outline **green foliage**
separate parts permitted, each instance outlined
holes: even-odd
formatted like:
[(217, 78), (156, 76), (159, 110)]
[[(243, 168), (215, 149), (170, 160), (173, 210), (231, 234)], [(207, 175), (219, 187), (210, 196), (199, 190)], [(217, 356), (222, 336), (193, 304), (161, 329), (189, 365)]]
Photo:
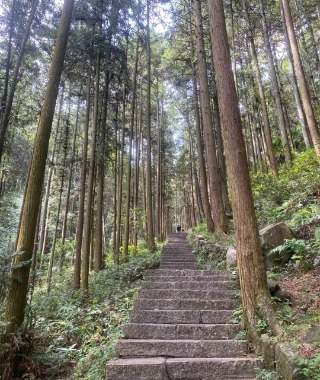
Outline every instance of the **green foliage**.
[(35, 302), (31, 305), (33, 321), (34, 331), (37, 336), (37, 344), (32, 359), (41, 365), (47, 367), (46, 374), (48, 378), (53, 374), (59, 373), (60, 368), (72, 368), (72, 373), (67, 376), (71, 379), (103, 379), (105, 375), (105, 363), (114, 356), (115, 343), (121, 336), (122, 327), (128, 320), (133, 301), (137, 296), (141, 278), (145, 269), (159, 267), (160, 255), (157, 251), (155, 254), (147, 253), (131, 260), (127, 263), (120, 266), (111, 265), (97, 273), (92, 273), (89, 279), (89, 294), (83, 294), (79, 291), (73, 290), (73, 274), (70, 269), (55, 278), (51, 292), (47, 295), (44, 284), (43, 289), (37, 289), (35, 293)]
[(292, 163), (292, 167), (289, 169), (282, 165), (279, 170), (279, 179), (277, 179), (270, 173), (264, 173), (260, 172), (251, 175), (253, 196), (255, 201), (256, 213), (259, 225), (262, 227), (266, 225), (280, 221), (286, 221), (290, 227), (295, 228), (300, 224), (315, 215), (320, 213), (319, 207), (313, 204), (313, 199), (312, 194), (319, 189), (320, 179), (319, 163), (314, 151), (311, 149), (301, 153), (297, 153)]
[(273, 249), (269, 252), (269, 255), (273, 255), (275, 254), (281, 256), (281, 253), (285, 251), (290, 253), (292, 256), (291, 255), (291, 260), (299, 261), (302, 260), (306, 252), (308, 252), (309, 247), (305, 241), (305, 240), (298, 239), (292, 238), (294, 239), (285, 239), (285, 242), (281, 245)]
[(256, 368), (256, 379), (267, 380), (277, 380), (278, 378), (277, 373), (274, 371), (270, 371), (266, 369), (264, 369)]
[(243, 310), (241, 305), (240, 307), (236, 309), (233, 313), (233, 316), (231, 322), (234, 323), (240, 323), (242, 319), (243, 315)]
[(318, 353), (312, 358), (301, 358), (297, 353), (294, 359), (294, 366), (295, 364), (294, 374), (299, 374), (304, 375), (307, 379), (314, 380), (320, 380), (320, 353)]
[(3, 301), (5, 297), (6, 290), (8, 282), (11, 263), (11, 258), (14, 251), (14, 244), (16, 236), (23, 196), (21, 192), (16, 193), (8, 193), (5, 198), (0, 198), (0, 219), (2, 222), (0, 228), (0, 316), (2, 313), (2, 308), (4, 305)]

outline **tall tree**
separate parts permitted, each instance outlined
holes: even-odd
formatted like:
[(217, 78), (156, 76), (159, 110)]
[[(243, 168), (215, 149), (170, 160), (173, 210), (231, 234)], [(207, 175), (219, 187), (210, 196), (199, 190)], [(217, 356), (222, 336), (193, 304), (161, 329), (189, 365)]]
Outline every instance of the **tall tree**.
[(5, 136), (9, 122), (15, 91), (17, 84), (18, 84), (19, 74), (23, 57), (24, 57), (26, 48), (27, 42), (29, 38), (32, 25), (39, 2), (39, 0), (34, 0), (32, 5), (26, 27), (24, 36), (19, 52), (17, 59), (12, 77), (10, 89), (6, 101), (3, 114), (1, 118), (0, 131), (0, 163), (2, 159), (4, 144)]
[(197, 58), (197, 63), (199, 82), (199, 93), (201, 113), (203, 124), (204, 144), (206, 149), (207, 169), (210, 193), (210, 198), (213, 214), (215, 233), (227, 232), (228, 226), (224, 208), (224, 206), (221, 189), (220, 176), (218, 166), (212, 114), (207, 73), (207, 69), (205, 52), (201, 8), (201, 4), (199, 0), (194, 0), (196, 37)]
[(287, 30), (291, 48), (293, 57), (294, 65), (301, 94), (302, 103), (304, 108), (305, 114), (313, 144), (318, 158), (320, 159), (320, 136), (318, 126), (315, 117), (312, 105), (309, 91), (301, 59), (297, 41), (295, 33), (294, 28), (291, 12), (288, 0), (281, 0), (282, 2)]
[(216, 71), (217, 86), (223, 130), (223, 135), (233, 206), (234, 223), (237, 245), (237, 256), (242, 299), (244, 322), (249, 331), (251, 336), (255, 337), (257, 333), (256, 327), (258, 318), (263, 318), (272, 330), (277, 334), (281, 334), (283, 330), (277, 321), (273, 312), (271, 300), (267, 285), (266, 271), (259, 237), (259, 233), (255, 214), (245, 147), (242, 131), (241, 120), (234, 80), (231, 68), (231, 62), (222, 0), (207, 0), (212, 40), (213, 57)]
[(151, 60), (150, 37), (150, 1), (152, 0), (147, 0), (147, 38), (146, 42), (147, 48), (147, 97), (146, 134), (147, 138), (146, 157), (146, 201), (147, 223), (147, 241), (150, 252), (154, 252), (156, 247), (155, 248), (154, 233), (153, 213), (152, 190), (152, 173), (151, 138)]
[(26, 190), (17, 242), (17, 252), (14, 254), (5, 311), (6, 333), (15, 333), (24, 321), (24, 313), (27, 297), (29, 274), (38, 213), (41, 201), (41, 195), (44, 178), (45, 169), (52, 124), (61, 75), (64, 61), (72, 15), (74, 0), (65, 0), (64, 3), (51, 65), (48, 82), (43, 102), (37, 133), (35, 140), (32, 158)]
[(259, 0), (262, 25), (263, 29), (264, 40), (267, 52), (269, 67), (269, 71), (272, 83), (273, 93), (275, 100), (280, 133), (281, 137), (282, 145), (284, 151), (286, 163), (289, 167), (291, 164), (292, 156), (289, 143), (288, 135), (286, 130), (286, 126), (282, 104), (281, 100), (279, 84), (277, 78), (273, 56), (270, 42), (270, 38), (265, 11), (265, 0)]

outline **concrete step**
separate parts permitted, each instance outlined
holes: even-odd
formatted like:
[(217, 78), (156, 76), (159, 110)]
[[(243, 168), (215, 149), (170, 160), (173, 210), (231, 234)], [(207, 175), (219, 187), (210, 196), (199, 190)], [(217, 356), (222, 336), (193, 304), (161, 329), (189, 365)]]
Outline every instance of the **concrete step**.
[(218, 324), (231, 323), (233, 315), (233, 310), (132, 310), (130, 317), (130, 321), (134, 323), (149, 323), (172, 324)]
[(217, 299), (219, 300), (209, 299), (163, 299), (141, 298), (139, 297), (134, 303), (134, 309), (137, 310), (200, 310), (214, 310), (212, 309), (221, 310), (225, 310), (234, 309), (238, 308), (241, 304), (240, 300), (231, 298)]
[(206, 281), (210, 282), (232, 280), (231, 276), (228, 274), (222, 275), (224, 274), (220, 275), (216, 274), (218, 275), (206, 276), (200, 276), (196, 275), (184, 276), (166, 276), (148, 275), (144, 277), (144, 280), (149, 281), (157, 282), (161, 281), (166, 282), (173, 282), (178, 280), (187, 281), (205, 282)]
[(139, 292), (139, 297), (144, 298), (152, 298), (156, 299), (160, 298), (165, 299), (210, 299), (232, 298), (239, 299), (240, 294), (239, 290), (226, 289), (204, 290), (183, 290), (161, 289), (153, 289), (141, 288)]
[(253, 358), (225, 358), (172, 358), (168, 359), (164, 358), (115, 359), (109, 362), (107, 369), (107, 380), (197, 380), (239, 380), (237, 379), (248, 380), (255, 379), (255, 372), (254, 370), (256, 363)]
[(157, 281), (159, 282), (151, 281), (146, 281), (146, 280), (142, 282), (142, 288), (155, 289), (167, 289), (178, 290), (182, 289), (187, 290), (210, 290), (221, 289), (232, 290), (239, 289), (238, 283), (234, 281), (221, 281), (207, 282), (189, 281), (185, 281), (177, 280), (174, 282)]
[(184, 264), (160, 264), (160, 268), (163, 269), (196, 269), (196, 265), (194, 264), (188, 264), (182, 263)]
[(240, 325), (236, 324), (158, 324), (136, 323), (130, 323), (124, 327), (124, 337), (131, 339), (193, 339), (210, 340), (233, 339), (240, 330)]
[(219, 275), (225, 274), (226, 275), (230, 275), (231, 272), (226, 270), (197, 270), (199, 269), (193, 270), (188, 270), (190, 269), (183, 270), (175, 269), (171, 270), (165, 269), (157, 269), (153, 270), (146, 270), (145, 272), (145, 276), (151, 275), (152, 276), (165, 276), (182, 277), (186, 277), (195, 275), (198, 276), (210, 276), (218, 274)]
[(158, 357), (156, 356), (175, 358), (181, 357), (186, 358), (192, 358), (196, 357), (201, 358), (226, 357), (242, 357), (246, 356), (248, 348), (247, 341), (237, 340), (184, 340), (176, 339), (172, 340), (152, 339), (120, 339), (117, 343), (117, 352), (120, 357)]

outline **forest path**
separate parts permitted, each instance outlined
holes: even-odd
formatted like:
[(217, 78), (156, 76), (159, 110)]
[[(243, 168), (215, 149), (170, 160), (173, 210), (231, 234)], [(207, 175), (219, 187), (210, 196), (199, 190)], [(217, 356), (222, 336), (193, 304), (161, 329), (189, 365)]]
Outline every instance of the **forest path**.
[(233, 312), (241, 303), (236, 295), (239, 291), (238, 284), (231, 277), (229, 272), (218, 270), (197, 270), (191, 245), (187, 241), (184, 232), (171, 235), (168, 244), (163, 248), (160, 269), (147, 272), (130, 318), (130, 323), (124, 328), (124, 339), (119, 340), (117, 346), (118, 358), (111, 360), (107, 366), (107, 380), (191, 380), (254, 379), (256, 359), (248, 353), (248, 341), (234, 339), (240, 328), (239, 324), (232, 323)]

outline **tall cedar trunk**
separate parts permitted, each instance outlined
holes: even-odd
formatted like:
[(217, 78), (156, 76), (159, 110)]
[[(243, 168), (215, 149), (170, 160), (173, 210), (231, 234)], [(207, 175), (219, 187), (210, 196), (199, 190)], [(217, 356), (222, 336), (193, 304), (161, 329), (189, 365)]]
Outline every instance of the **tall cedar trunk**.
[(106, 130), (108, 102), (109, 84), (109, 72), (107, 71), (105, 75), (105, 85), (104, 102), (100, 126), (100, 131), (97, 162), (98, 172), (98, 179), (97, 201), (96, 212), (95, 245), (94, 250), (94, 262), (93, 267), (95, 272), (99, 272), (102, 268), (103, 258), (103, 221), (104, 199), (105, 166), (105, 156)]
[(151, 136), (151, 62), (150, 39), (150, 1), (152, 0), (147, 0), (147, 42), (146, 40), (147, 48), (147, 97), (146, 134), (147, 138), (146, 157), (146, 204), (147, 226), (147, 239), (148, 247), (150, 252), (154, 252), (156, 248), (155, 246), (154, 235), (153, 213), (152, 196), (152, 177)]
[(320, 160), (320, 136), (312, 105), (310, 95), (305, 76), (304, 70), (302, 64), (299, 50), (293, 24), (289, 2), (288, 0), (281, 0), (282, 2), (287, 30), (293, 57), (294, 65), (300, 90), (301, 96), (302, 101), (305, 114), (312, 140), (317, 156)]
[(284, 332), (275, 317), (270, 296), (267, 285), (266, 271), (259, 237), (259, 233), (255, 214), (245, 147), (242, 133), (241, 120), (234, 80), (232, 73), (230, 55), (222, 0), (208, 0), (209, 17), (212, 39), (213, 58), (216, 71), (217, 86), (223, 131), (223, 135), (233, 206), (234, 223), (237, 245), (237, 256), (242, 299), (244, 323), (252, 336), (257, 336), (256, 328), (257, 318), (262, 317), (276, 334)]
[(0, 111), (0, 118), (2, 121), (2, 118), (5, 108), (7, 100), (9, 84), (10, 71), (11, 67), (12, 55), (12, 41), (14, 32), (15, 22), (15, 14), (16, 10), (17, 0), (13, 0), (12, 2), (10, 19), (9, 30), (8, 40), (7, 51), (6, 63), (5, 72), (4, 86), (3, 93), (1, 100)]
[(125, 98), (126, 91), (126, 87), (124, 83), (123, 88), (122, 111), (122, 124), (121, 139), (121, 143), (119, 157), (119, 167), (120, 165), (117, 184), (118, 189), (117, 194), (117, 208), (116, 215), (117, 213), (116, 229), (116, 233), (115, 256), (115, 260), (116, 264), (119, 264), (120, 256), (120, 249), (122, 229), (122, 209), (123, 187), (123, 173), (124, 165), (125, 135), (124, 137), (125, 132), (126, 116), (125, 118), (126, 112), (126, 96)]
[(30, 12), (26, 27), (25, 28), (25, 33), (22, 41), (17, 59), (11, 81), (11, 84), (8, 96), (7, 98), (3, 115), (1, 119), (0, 132), (0, 162), (1, 162), (3, 154), (4, 143), (6, 131), (9, 123), (15, 91), (18, 81), (21, 63), (24, 56), (27, 42), (30, 34), (31, 28), (34, 18), (39, 2), (39, 0), (34, 0)]
[[(186, 112), (186, 119), (187, 123), (186, 125), (188, 138), (189, 154), (189, 176), (190, 188), (189, 192), (191, 205), (191, 217), (192, 223), (191, 221), (191, 226), (195, 226), (197, 223), (196, 216), (195, 201), (194, 180), (193, 176), (194, 172), (193, 168), (194, 164), (193, 149), (192, 141), (191, 130), (189, 115), (189, 110), (188, 105), (187, 103)], [(186, 99), (188, 98), (186, 93)]]
[(70, 26), (74, 0), (65, 0), (62, 13), (52, 61), (49, 75), (49, 79), (44, 97), (39, 123), (34, 145), (33, 153), (22, 212), (21, 223), (18, 233), (17, 246), (17, 250), (19, 254), (14, 255), (5, 311), (5, 321), (7, 322), (6, 333), (15, 333), (22, 323), (24, 319), (24, 313), (27, 297), (29, 274), (38, 213), (41, 201), (41, 193), (44, 179), (45, 169), (52, 124), (56, 102), (66, 49)]
[(99, 96), (100, 74), (100, 48), (98, 48), (96, 60), (95, 88), (94, 101), (93, 121), (92, 122), (93, 126), (92, 130), (91, 147), (91, 153), (89, 170), (87, 194), (86, 210), (84, 220), (82, 253), (81, 274), (81, 290), (88, 291), (88, 282), (90, 263), (91, 231), (92, 233), (92, 211), (93, 201), (94, 183), (96, 160), (96, 142), (99, 114)]
[(157, 148), (158, 152), (157, 169), (157, 235), (158, 241), (162, 241), (163, 239), (162, 217), (163, 199), (163, 187), (162, 183), (163, 175), (163, 133), (163, 95), (160, 102), (159, 97), (159, 92), (157, 95), (157, 107), (158, 131)]
[(43, 208), (41, 226), (41, 232), (39, 240), (39, 250), (41, 253), (40, 269), (43, 263), (45, 251), (47, 236), (48, 235), (49, 211), (48, 207), (51, 191), (51, 187), (53, 172), (54, 171), (55, 159), (57, 151), (57, 145), (59, 134), (61, 118), (62, 111), (64, 87), (63, 86), (60, 102), (58, 114), (58, 119), (54, 138), (54, 142), (52, 150), (51, 158), (49, 164), (49, 168), (47, 180), (46, 189)]
[[(53, 242), (52, 244), (50, 257), (48, 266), (47, 277), (47, 292), (50, 292), (51, 288), (52, 274), (53, 266), (55, 257), (57, 240), (58, 236), (58, 230), (60, 222), (60, 215), (62, 204), (62, 195), (64, 190), (64, 186), (66, 169), (66, 163), (68, 151), (70, 128), (69, 122), (70, 116), (70, 107), (69, 110), (65, 126), (62, 148), (63, 150), (63, 154), (62, 165), (60, 169), (58, 169), (58, 173), (61, 180), (60, 184), (58, 206), (54, 234)], [(69, 106), (70, 104), (70, 98), (69, 100)]]
[(247, 25), (247, 35), (250, 42), (251, 53), (253, 60), (253, 68), (258, 89), (262, 113), (263, 123), (263, 132), (267, 147), (267, 154), (270, 164), (271, 169), (275, 177), (278, 177), (278, 169), (273, 147), (271, 131), (267, 106), (261, 77), (261, 73), (260, 69), (256, 50), (251, 23), (246, 0), (242, 0), (243, 6), (245, 13), (245, 18)]
[(136, 144), (135, 151), (135, 178), (134, 201), (134, 233), (133, 242), (134, 246), (137, 246), (138, 240), (138, 213), (139, 189), (140, 167), (140, 145), (141, 141), (142, 115), (142, 85), (140, 88), (140, 102), (139, 121), (137, 124), (136, 133), (135, 146)]
[(74, 288), (80, 288), (81, 274), (81, 258), (83, 234), (85, 203), (86, 177), (87, 168), (88, 148), (88, 135), (91, 104), (90, 106), (91, 83), (91, 73), (90, 69), (88, 73), (87, 84), (86, 107), (86, 112), (84, 128), (84, 136), (82, 156), (82, 160), (80, 180), (79, 198), (78, 217), (76, 232), (76, 247), (75, 251), (74, 272)]
[(205, 151), (207, 160), (207, 170), (209, 182), (210, 196), (211, 203), (213, 214), (214, 228), (217, 233), (226, 232), (228, 228), (228, 225), (225, 213), (221, 190), (220, 178), (217, 159), (212, 115), (210, 101), (210, 97), (208, 81), (203, 32), (201, 9), (200, 0), (194, 0), (195, 13), (196, 35), (197, 59), (198, 75), (199, 79), (200, 101), (201, 113), (203, 122)]
[(269, 70), (272, 84), (274, 99), (275, 97), (276, 108), (281, 138), (282, 144), (284, 151), (286, 163), (287, 166), (290, 166), (292, 158), (289, 143), (285, 122), (283, 110), (281, 101), (279, 85), (277, 79), (270, 42), (269, 34), (265, 12), (265, 0), (260, 0), (260, 7), (264, 39), (267, 51), (269, 66)]
[(224, 207), (225, 213), (230, 215), (232, 212), (231, 206), (229, 200), (228, 190), (227, 175), (225, 158), (224, 153), (224, 149), (223, 145), (221, 128), (220, 115), (218, 100), (216, 86), (216, 84), (213, 61), (212, 63), (213, 75), (213, 81), (212, 79), (213, 85), (213, 101), (214, 113), (213, 115), (216, 134), (216, 138), (217, 154), (219, 170), (221, 189), (222, 196)]
[[(206, 171), (205, 162), (203, 154), (203, 145), (201, 129), (200, 122), (200, 116), (198, 102), (198, 95), (197, 88), (196, 73), (193, 61), (194, 53), (192, 34), (192, 31), (190, 30), (190, 42), (192, 67), (193, 87), (193, 91), (194, 107), (196, 128), (197, 144), (198, 155), (200, 174), (201, 191), (203, 203), (204, 212), (206, 220), (207, 227), (209, 232), (214, 232), (214, 225), (211, 213), (211, 207), (209, 199), (207, 179), (207, 175)], [(191, 30), (191, 19), (190, 21), (190, 28)]]
[(291, 81), (297, 109), (299, 120), (301, 125), (304, 142), (307, 148), (311, 148), (311, 143), (310, 138), (309, 131), (307, 127), (306, 122), (304, 111), (302, 106), (301, 99), (297, 82), (296, 74), (295, 73), (292, 53), (287, 29), (285, 23), (284, 13), (283, 9), (282, 2), (280, 2), (281, 14), (284, 27), (285, 40), (288, 57), (291, 73)]
[(127, 194), (126, 198), (125, 217), (125, 228), (123, 250), (124, 260), (128, 260), (128, 252), (130, 229), (130, 211), (131, 189), (131, 184), (132, 162), (132, 148), (134, 131), (135, 117), (136, 100), (137, 76), (138, 65), (139, 53), (139, 40), (140, 36), (139, 23), (138, 24), (137, 37), (136, 41), (135, 62), (134, 70), (133, 75), (133, 83), (132, 96), (131, 107), (130, 130), (129, 143), (128, 156), (127, 179), (127, 183), (126, 190)]
[(73, 175), (74, 164), (76, 151), (76, 145), (78, 128), (81, 96), (81, 89), (78, 98), (78, 102), (76, 114), (75, 128), (74, 131), (73, 141), (71, 157), (71, 161), (69, 171), (69, 176), (67, 190), (65, 206), (64, 214), (62, 231), (61, 236), (61, 248), (62, 246), (60, 261), (59, 266), (61, 271), (64, 264), (65, 256), (66, 254), (64, 246), (67, 232), (69, 206), (70, 202), (70, 198), (71, 190)]

